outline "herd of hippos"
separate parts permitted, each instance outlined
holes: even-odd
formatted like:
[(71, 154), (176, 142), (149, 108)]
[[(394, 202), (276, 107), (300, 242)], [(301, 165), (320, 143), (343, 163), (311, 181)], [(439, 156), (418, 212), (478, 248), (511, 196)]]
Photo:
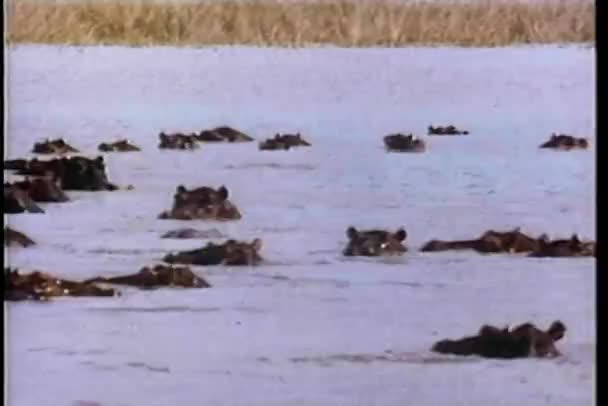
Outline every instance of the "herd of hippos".
[[(64, 280), (42, 272), (21, 273), (16, 269), (5, 267), (4, 300), (45, 300), (61, 296), (113, 296), (121, 294), (109, 285), (124, 285), (147, 289), (167, 287), (209, 288), (210, 284), (192, 272), (188, 265), (252, 266), (262, 262), (260, 251), (263, 242), (257, 238), (250, 242), (230, 239), (220, 244), (210, 242), (198, 249), (168, 254), (162, 259), (166, 264), (144, 267), (135, 274), (113, 277), (97, 277), (82, 281)], [(35, 143), (32, 153), (64, 156), (48, 160), (26, 159), (4, 160), (4, 168), (25, 176), (24, 180), (4, 184), (4, 209), (6, 214), (27, 213), (45, 213), (38, 203), (58, 203), (70, 200), (65, 191), (109, 191), (121, 189), (108, 180), (103, 155), (93, 159), (82, 156), (68, 156), (80, 152), (62, 139), (56, 139)], [(455, 340), (446, 339), (437, 342), (431, 347), (434, 352), (459, 355), (475, 355), (491, 358), (510, 358), (555, 356), (559, 355), (554, 343), (564, 336), (567, 327), (560, 321), (555, 321), (545, 332), (529, 322), (511, 329), (485, 325), (474, 335)], [(475, 239), (455, 241), (432, 240), (420, 247), (422, 252), (469, 249), (483, 254), (522, 253), (535, 257), (595, 257), (595, 242), (582, 240), (575, 234), (569, 238), (552, 240), (545, 233), (537, 237), (529, 236), (517, 228), (507, 231), (490, 230)], [(223, 185), (218, 188), (204, 186), (188, 190), (184, 185), (178, 185), (175, 191), (172, 208), (159, 214), (158, 219), (198, 220), (239, 220), (242, 216), (236, 205), (229, 200), (229, 190)], [(405, 245), (407, 233), (403, 227), (393, 232), (384, 230), (358, 230), (352, 226), (345, 231), (349, 241), (343, 251), (343, 256), (358, 256), (375, 257), (387, 255), (401, 255), (409, 250)], [(255, 141), (252, 137), (230, 127), (225, 126), (190, 134), (159, 134), (159, 149), (196, 149), (200, 143), (225, 142), (233, 143)], [(424, 152), (426, 142), (410, 134), (391, 134), (383, 138), (386, 150), (397, 152)], [(258, 144), (260, 150), (285, 150), (310, 144), (298, 133), (277, 135)], [(540, 148), (551, 148), (563, 150), (588, 148), (587, 139), (554, 133)], [(6, 226), (4, 232), (5, 246), (18, 245), (24, 247), (34, 246), (35, 242), (23, 233)], [(99, 144), (98, 150), (104, 152), (119, 152), (140, 151), (140, 148), (123, 139), (115, 142)], [(210, 236), (199, 230), (185, 228), (167, 232), (162, 238), (207, 238)], [(458, 136), (470, 134), (451, 125), (444, 127), (428, 127), (428, 135)]]

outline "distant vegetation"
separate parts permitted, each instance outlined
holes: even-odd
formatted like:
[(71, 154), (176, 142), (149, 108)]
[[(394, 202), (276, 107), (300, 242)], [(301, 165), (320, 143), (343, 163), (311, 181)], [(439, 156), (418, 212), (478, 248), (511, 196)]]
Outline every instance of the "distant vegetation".
[(401, 2), (385, 0), (369, 1), (293, 1), (282, 3), (270, 1), (213, 1), (201, 3), (112, 2), (78, 2), (62, 3), (26, 0), (10, 0), (7, 5), (8, 41), (12, 43), (94, 44), (150, 45), (211, 45), (242, 44), (264, 46), (290, 46), (299, 47), (317, 44), (329, 44), (348, 47), (426, 45), (450, 44), (464, 46), (497, 46), (524, 43), (582, 43), (595, 41), (595, 6), (593, 0), (550, 1), (541, 0), (527, 2), (496, 0), (468, 2)]

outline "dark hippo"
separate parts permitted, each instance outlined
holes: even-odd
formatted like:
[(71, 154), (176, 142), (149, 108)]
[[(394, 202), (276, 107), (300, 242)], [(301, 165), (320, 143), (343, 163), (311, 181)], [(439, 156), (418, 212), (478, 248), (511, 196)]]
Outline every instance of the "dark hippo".
[(262, 241), (256, 237), (251, 243), (232, 240), (228, 240), (222, 244), (216, 244), (209, 242), (205, 247), (198, 249), (186, 251), (182, 251), (175, 254), (168, 254), (163, 259), (164, 262), (175, 264), (186, 264), (207, 266), (214, 265), (241, 266), (251, 266), (259, 264), (262, 260), (259, 254), (262, 245)]
[(573, 136), (564, 134), (552, 134), (549, 140), (544, 143), (540, 145), (540, 148), (549, 148), (562, 150), (581, 149), (588, 149), (588, 141), (584, 138), (577, 138)]
[(562, 239), (550, 240), (546, 235), (540, 236), (538, 248), (528, 255), (530, 256), (535, 257), (586, 257), (595, 256), (595, 242), (591, 241), (581, 241), (577, 235), (573, 234), (570, 239)]
[(93, 159), (80, 156), (66, 157), (45, 161), (34, 159), (27, 163), (25, 169), (16, 172), (21, 175), (43, 176), (50, 177), (55, 180), (60, 187), (64, 190), (101, 191), (109, 191), (118, 190), (117, 186), (109, 182), (106, 171), (104, 156), (98, 156)]
[(469, 133), (468, 131), (464, 130), (465, 131), (459, 130), (454, 126), (453, 125), (449, 125), (444, 127), (442, 126), (435, 127), (431, 126), (428, 126), (428, 135), (451, 135), (449, 136), (458, 135), (468, 135)]
[(161, 236), (161, 238), (170, 239), (198, 239), (221, 238), (225, 236), (222, 233), (215, 229), (204, 231), (198, 230), (191, 228), (182, 228), (184, 229), (173, 230), (166, 233)]
[(343, 252), (343, 256), (366, 256), (401, 255), (407, 251), (406, 247), (403, 243), (407, 236), (407, 232), (402, 227), (393, 233), (381, 230), (376, 230), (358, 231), (353, 227), (349, 227), (346, 232), (349, 241)]
[(433, 252), (449, 250), (457, 250), (470, 249), (482, 253), (520, 253), (531, 252), (537, 249), (539, 245), (539, 240), (529, 236), (521, 232), (519, 227), (509, 231), (503, 232), (491, 230), (487, 231), (478, 238), (469, 240), (456, 240), (452, 241), (432, 240), (423, 245), (421, 252)]
[(183, 185), (179, 185), (174, 196), (174, 203), (172, 209), (164, 212), (159, 215), (159, 219), (195, 220), (193, 219), (210, 220), (237, 220), (242, 217), (237, 207), (228, 200), (228, 191), (225, 186), (221, 186), (217, 190), (209, 187), (201, 187), (191, 190), (187, 190)]
[(35, 143), (32, 152), (38, 154), (57, 154), (78, 153), (79, 151), (75, 148), (71, 146), (62, 138), (51, 140), (48, 139), (42, 142)]
[(25, 191), (36, 202), (66, 202), (70, 200), (61, 187), (59, 181), (52, 178), (52, 176), (45, 176), (47, 177), (35, 178), (31, 178), (26, 177), (25, 181), (15, 182), (10, 185)]
[(132, 286), (136, 287), (149, 289), (163, 287), (207, 288), (212, 286), (208, 282), (194, 274), (189, 267), (170, 266), (158, 264), (152, 267), (143, 267), (138, 273), (123, 276), (111, 277), (98, 277), (87, 280), (86, 283), (103, 283)]
[(231, 143), (240, 142), (250, 142), (255, 140), (248, 135), (240, 131), (235, 129), (228, 126), (221, 126), (208, 130), (203, 130), (197, 135), (194, 136), (198, 141), (203, 142), (227, 142)]
[(159, 142), (158, 149), (177, 149), (179, 150), (194, 149), (200, 148), (195, 138), (195, 135), (187, 135), (179, 133), (169, 135), (162, 132), (159, 135)]
[(26, 235), (7, 226), (5, 226), (4, 231), (4, 245), (6, 246), (19, 245), (23, 247), (27, 247), (35, 244), (35, 242)]
[(68, 296), (113, 296), (117, 293), (112, 289), (101, 288), (92, 283), (84, 282), (78, 282), (56, 278), (48, 274), (36, 271), (28, 274), (20, 274), (17, 269), (5, 268), (5, 285), (4, 296), (5, 300), (45, 300), (53, 297)]
[(399, 133), (395, 134), (388, 135), (383, 138), (385, 146), (387, 151), (398, 152), (424, 152), (426, 148), (425, 144), (423, 140), (419, 139), (411, 134), (405, 135)]
[(15, 214), (27, 212), (32, 213), (44, 213), (44, 210), (37, 205), (32, 199), (27, 192), (15, 186), (4, 184), (4, 214)]
[(102, 143), (98, 145), (98, 150), (102, 152), (126, 152), (141, 151), (141, 149), (135, 145), (131, 143), (126, 139), (121, 139), (114, 142), (108, 143)]
[(28, 160), (24, 159), (16, 159), (12, 160), (4, 160), (3, 163), (3, 169), (6, 170), (25, 170), (26, 166), (27, 166)]
[(302, 146), (312, 146), (309, 142), (303, 139), (300, 133), (294, 134), (277, 134), (272, 138), (266, 140), (262, 142), (260, 142), (259, 147), (260, 150), (288, 150), (291, 148)]
[(566, 329), (561, 321), (554, 321), (546, 333), (540, 330), (530, 323), (523, 324), (510, 331), (506, 328), (502, 329), (491, 326), (483, 326), (477, 336), (470, 336), (455, 340), (449, 339), (440, 340), (432, 346), (431, 351), (444, 354), (463, 355), (463, 356), (474, 355), (490, 358), (512, 359), (517, 358), (555, 356), (560, 355), (556, 348), (554, 343), (564, 336)]

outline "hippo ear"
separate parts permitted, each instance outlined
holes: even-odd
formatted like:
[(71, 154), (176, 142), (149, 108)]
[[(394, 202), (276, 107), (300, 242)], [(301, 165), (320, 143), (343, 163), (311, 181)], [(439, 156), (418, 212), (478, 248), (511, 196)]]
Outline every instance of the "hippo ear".
[(227, 199), (229, 194), (228, 189), (223, 185), (217, 189), (217, 192), (221, 200), (223, 201)]
[(516, 227), (511, 231), (515, 233), (519, 233), (521, 230), (522, 229), (518, 226), (519, 227)]
[(572, 234), (571, 238), (571, 242), (576, 243), (580, 243), (580, 240), (577, 234), (575, 233), (576, 234)]
[(176, 189), (176, 193), (185, 193), (187, 191), (185, 187), (186, 186), (180, 185), (178, 185)]
[(251, 245), (254, 250), (259, 252), (263, 244), (261, 239), (260, 238), (256, 238), (252, 241)]
[(102, 164), (104, 163), (104, 159), (103, 156), (97, 156), (95, 160), (98, 163)]
[(394, 235), (394, 236), (398, 241), (402, 241), (406, 239), (407, 235), (407, 233), (404, 228), (401, 228), (396, 231)]
[(546, 233), (542, 233), (544, 234), (541, 234), (538, 238), (539, 241), (548, 242), (549, 242), (549, 238), (547, 234)]
[(298, 139), (301, 139), (301, 134), (298, 132), (296, 135), (297, 140)]
[(346, 233), (347, 237), (351, 240), (355, 239), (358, 235), (357, 229), (351, 226), (346, 230)]

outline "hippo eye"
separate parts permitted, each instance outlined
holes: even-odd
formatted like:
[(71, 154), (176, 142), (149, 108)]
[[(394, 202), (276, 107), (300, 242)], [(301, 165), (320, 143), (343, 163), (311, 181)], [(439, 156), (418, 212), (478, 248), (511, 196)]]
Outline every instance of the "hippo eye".
[(386, 242), (382, 244), (381, 244), (380, 248), (383, 249), (387, 249), (389, 246), (390, 245)]

